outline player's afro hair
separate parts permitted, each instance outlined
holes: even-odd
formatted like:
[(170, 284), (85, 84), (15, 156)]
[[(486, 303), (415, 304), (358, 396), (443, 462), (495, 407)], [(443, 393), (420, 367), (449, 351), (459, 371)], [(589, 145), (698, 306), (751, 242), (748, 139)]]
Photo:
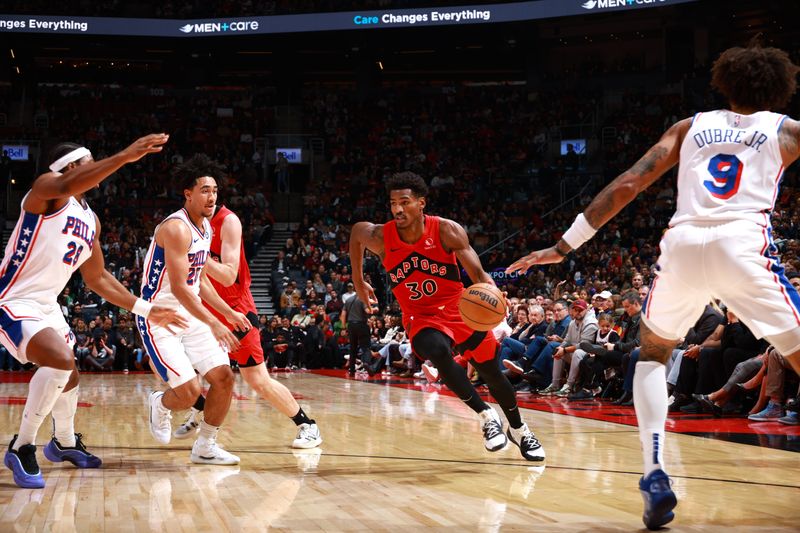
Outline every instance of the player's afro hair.
[(746, 47), (735, 47), (725, 50), (714, 63), (712, 69), (712, 86), (718, 91), (731, 103), (743, 108), (756, 111), (782, 109), (788, 104), (797, 87), (796, 77), (800, 68), (792, 62), (786, 51), (772, 47), (762, 47), (756, 38)]
[(174, 169), (174, 174), (177, 179), (182, 191), (193, 188), (199, 178), (207, 176), (212, 177), (219, 183), (222, 177), (226, 175), (226, 170), (224, 166), (204, 154), (197, 154), (185, 161)]

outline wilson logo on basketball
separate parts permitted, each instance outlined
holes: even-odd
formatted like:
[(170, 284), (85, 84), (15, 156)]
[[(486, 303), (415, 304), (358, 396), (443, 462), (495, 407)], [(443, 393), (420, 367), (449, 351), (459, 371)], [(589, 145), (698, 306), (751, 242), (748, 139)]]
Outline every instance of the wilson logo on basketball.
[(487, 303), (493, 307), (497, 307), (499, 302), (498, 298), (486, 293), (481, 290), (471, 289), (473, 290), (469, 290), (469, 294), (479, 297), (482, 301)]

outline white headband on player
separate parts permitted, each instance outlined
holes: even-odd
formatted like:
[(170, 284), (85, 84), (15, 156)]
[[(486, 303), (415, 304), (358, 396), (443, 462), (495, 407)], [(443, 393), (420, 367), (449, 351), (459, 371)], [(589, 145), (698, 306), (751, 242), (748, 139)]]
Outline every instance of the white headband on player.
[(52, 172), (59, 172), (70, 163), (77, 161), (88, 155), (92, 154), (86, 147), (80, 147), (68, 153), (52, 163), (49, 167)]

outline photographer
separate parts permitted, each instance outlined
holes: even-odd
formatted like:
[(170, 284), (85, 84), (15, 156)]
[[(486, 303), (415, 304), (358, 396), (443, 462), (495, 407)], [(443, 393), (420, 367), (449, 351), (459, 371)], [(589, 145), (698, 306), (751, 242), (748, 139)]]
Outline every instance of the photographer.
[(84, 370), (110, 371), (112, 367), (115, 359), (116, 347), (112, 344), (108, 343), (108, 333), (102, 332), (94, 341), (92, 345), (91, 353), (84, 358)]

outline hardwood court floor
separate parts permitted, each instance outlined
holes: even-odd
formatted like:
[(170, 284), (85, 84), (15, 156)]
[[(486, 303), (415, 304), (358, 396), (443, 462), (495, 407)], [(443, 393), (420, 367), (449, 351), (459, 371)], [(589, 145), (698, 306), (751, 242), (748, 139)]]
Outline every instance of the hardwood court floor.
[[(458, 401), (431, 388), (426, 391), (406, 390), (378, 383), (305, 373), (275, 375), (294, 391), (309, 414), (318, 420), (325, 440), (320, 450), (294, 451), (288, 446), (294, 435), (294, 424), (254, 396), (237, 375), (236, 398), (219, 441), (243, 460), (239, 467), (200, 466), (189, 463), (191, 440), (173, 442), (165, 447), (155, 444), (146, 428), (146, 397), (157, 382), (147, 374), (83, 375), (77, 426), (91, 450), (104, 459), (103, 469), (82, 471), (62, 464), (51, 464), (37, 451), (48, 487), (39, 491), (18, 489), (5, 468), (0, 475), (0, 531), (38, 532), (149, 531), (443, 531), (633, 531), (641, 529), (640, 454), (636, 427), (524, 409), (522, 414), (545, 445), (548, 457), (544, 468), (525, 462), (513, 446), (494, 454), (484, 451), (475, 415)], [(672, 531), (798, 531), (800, 520), (800, 455), (792, 452), (669, 433), (665, 458), (680, 500)], [(6, 443), (17, 428), (28, 384), (3, 382), (0, 395), (5, 406), (0, 413), (0, 434)], [(39, 434), (39, 445), (49, 439), (49, 420)], [(183, 413), (175, 413), (174, 425), (182, 421)]]

